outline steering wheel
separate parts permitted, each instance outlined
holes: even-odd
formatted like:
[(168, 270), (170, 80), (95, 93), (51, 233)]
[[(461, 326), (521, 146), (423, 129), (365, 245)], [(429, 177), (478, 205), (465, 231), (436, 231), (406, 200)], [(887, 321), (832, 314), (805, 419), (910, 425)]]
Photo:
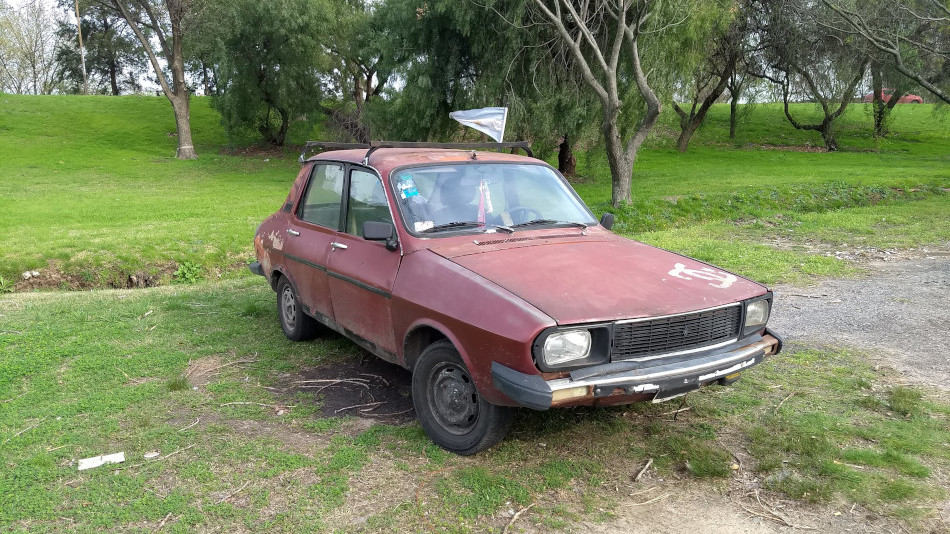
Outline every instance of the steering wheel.
[(514, 207), (509, 210), (509, 214), (512, 218), (513, 224), (518, 224), (544, 218), (538, 210), (533, 208), (522, 206)]

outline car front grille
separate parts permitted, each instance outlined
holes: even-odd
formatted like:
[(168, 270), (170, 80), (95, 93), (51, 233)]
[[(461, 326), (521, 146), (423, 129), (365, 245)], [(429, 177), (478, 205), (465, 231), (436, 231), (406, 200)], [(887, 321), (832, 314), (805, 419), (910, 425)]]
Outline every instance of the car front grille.
[(735, 339), (739, 334), (741, 305), (735, 305), (722, 308), (660, 318), (617, 323), (614, 327), (613, 345), (611, 351), (611, 359), (615, 361), (635, 358), (647, 355), (669, 353), (687, 350)]

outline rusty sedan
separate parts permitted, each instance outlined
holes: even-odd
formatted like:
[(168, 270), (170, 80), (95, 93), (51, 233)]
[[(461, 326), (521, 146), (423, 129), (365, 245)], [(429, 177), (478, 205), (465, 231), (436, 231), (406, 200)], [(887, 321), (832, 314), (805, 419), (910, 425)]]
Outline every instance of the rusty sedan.
[(342, 334), (373, 354), (412, 371), (412, 400), (421, 425), (437, 445), (459, 454), (473, 454), (501, 441), (511, 425), (512, 406), (538, 410), (577, 405), (605, 406), (642, 401), (661, 402), (709, 384), (730, 384), (744, 371), (781, 350), (781, 338), (766, 328), (774, 296), (766, 287), (711, 265), (612, 234), (610, 216), (597, 220), (558, 171), (531, 156), (525, 144), (490, 145), (524, 148), (528, 156), (465, 148), (401, 143), (377, 143), (356, 146), (336, 146), (306, 160), (282, 207), (260, 225), (253, 240), (257, 257), (250, 270), (265, 277), (277, 294), (277, 312), (285, 335), (292, 340), (309, 340), (326, 328)]

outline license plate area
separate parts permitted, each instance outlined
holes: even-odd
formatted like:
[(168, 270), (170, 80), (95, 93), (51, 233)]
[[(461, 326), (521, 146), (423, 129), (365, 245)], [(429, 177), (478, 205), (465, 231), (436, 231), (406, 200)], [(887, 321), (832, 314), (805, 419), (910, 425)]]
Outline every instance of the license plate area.
[(761, 363), (764, 357), (761, 352), (739, 363), (693, 377), (683, 378), (666, 382), (661, 384), (659, 389), (651, 402), (656, 403), (662, 403), (685, 395), (690, 392), (697, 390), (703, 385), (715, 382), (727, 375), (732, 374)]

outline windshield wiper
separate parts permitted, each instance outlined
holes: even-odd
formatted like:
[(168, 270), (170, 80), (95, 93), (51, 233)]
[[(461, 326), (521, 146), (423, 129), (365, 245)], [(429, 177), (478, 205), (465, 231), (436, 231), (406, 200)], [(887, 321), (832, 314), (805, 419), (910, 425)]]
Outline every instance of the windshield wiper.
[(518, 228), (539, 225), (553, 225), (575, 227), (587, 230), (588, 225), (583, 223), (570, 221), (559, 221), (551, 219), (538, 219), (511, 225), (510, 228)]
[(438, 225), (437, 225), (421, 231), (421, 233), (435, 233), (443, 231), (454, 230), (469, 228), (484, 227), (485, 223), (474, 221), (455, 221)]

